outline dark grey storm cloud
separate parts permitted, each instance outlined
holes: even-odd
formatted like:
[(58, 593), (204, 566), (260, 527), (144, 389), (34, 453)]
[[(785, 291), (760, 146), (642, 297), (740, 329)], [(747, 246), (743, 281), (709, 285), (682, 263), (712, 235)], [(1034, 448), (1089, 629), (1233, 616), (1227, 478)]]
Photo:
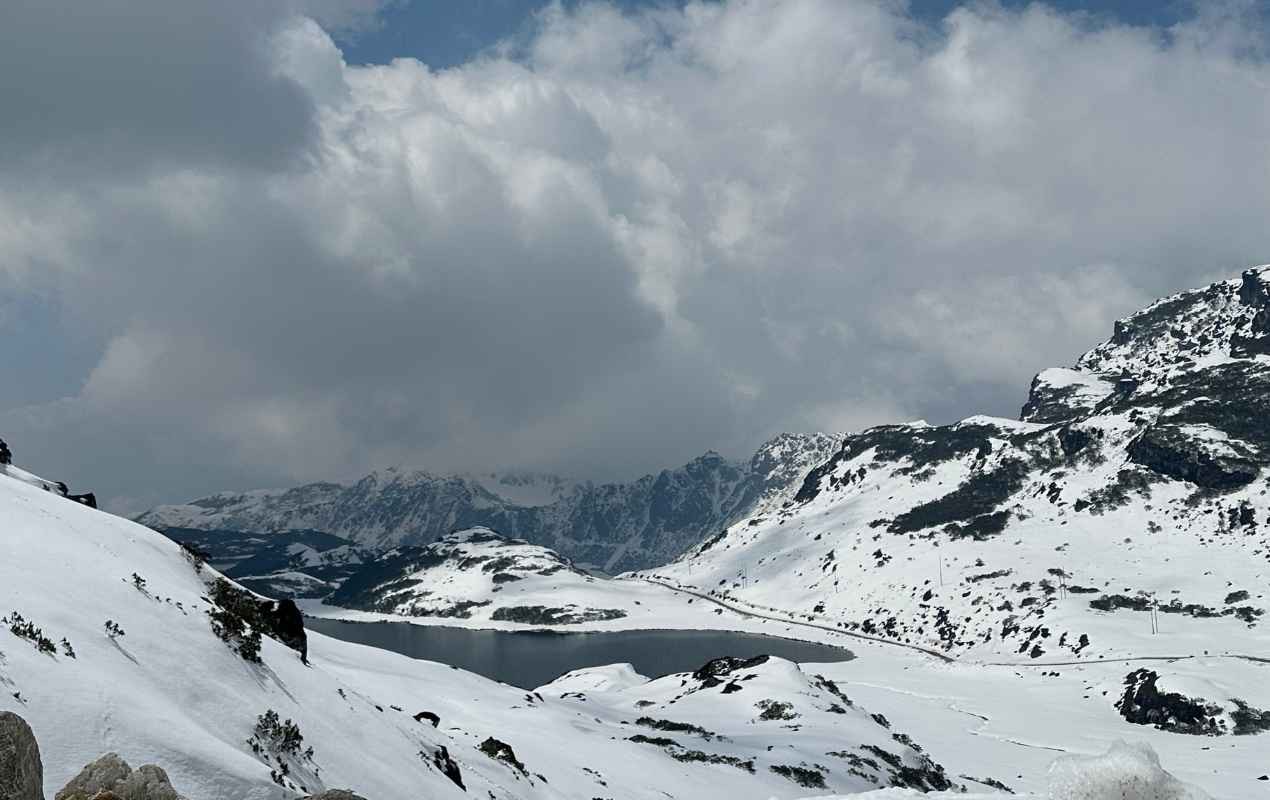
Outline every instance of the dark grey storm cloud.
[(1237, 5), (1217, 7), (1164, 33), (1072, 18), (1038, 5), (1020, 13), (979, 6), (954, 12), (937, 29), (912, 21), (896, 5), (815, 0), (705, 3), (624, 15), (603, 4), (547, 9), (514, 48), (438, 73), (411, 59), (377, 67), (346, 67), (328, 32), (336, 25), (365, 24), (374, 4), (192, 3), (177, 17), (168, 4), (116, 0), (86, 14), (46, 3), (19, 4), (0, 32), (0, 106), (17, 121), (0, 131), (0, 333), (10, 351), (45, 347), (7, 308), (56, 308), (67, 340), (94, 343), (101, 356), (66, 396), (0, 402), (0, 431), (33, 466), (104, 490), (121, 510), (218, 489), (348, 476), (393, 463), (452, 470), (515, 465), (618, 477), (674, 463), (712, 447), (738, 455), (780, 429), (844, 429), (893, 420), (1015, 412), (1033, 371), (1070, 360), (1108, 334), (1111, 321), (1153, 298), (1265, 260), (1270, 70), (1257, 54), (1261, 22)]

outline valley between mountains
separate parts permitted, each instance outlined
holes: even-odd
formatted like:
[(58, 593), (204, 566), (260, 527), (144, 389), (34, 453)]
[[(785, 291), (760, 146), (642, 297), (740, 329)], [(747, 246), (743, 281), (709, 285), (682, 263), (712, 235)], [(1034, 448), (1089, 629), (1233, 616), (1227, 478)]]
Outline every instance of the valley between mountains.
[[(13, 465), (1, 476), (0, 595), (0, 709), (26, 718), (41, 742), (49, 793), (106, 750), (162, 765), (187, 798), (294, 798), (343, 787), (371, 800), (420, 797), (613, 798), (991, 797), (1005, 793), (1058, 800), (1270, 797), (1270, 495), (1270, 266), (1164, 299), (1117, 323), (1111, 337), (1069, 366), (1039, 372), (1017, 419), (976, 416), (949, 425), (895, 424), (842, 435), (784, 435), (743, 463), (713, 455), (630, 484), (596, 485), (543, 475), (446, 476), (384, 471), (354, 484), (223, 494), (152, 510), (129, 522), (70, 502)], [(519, 689), (446, 666), (293, 628), (300, 611), (312, 617), (512, 631), (732, 630), (848, 647), (856, 658), (826, 665), (726, 652), (686, 673), (642, 676), (629, 665), (586, 665), (534, 690)], [(279, 744), (259, 724), (269, 710), (297, 725), (304, 747)]]

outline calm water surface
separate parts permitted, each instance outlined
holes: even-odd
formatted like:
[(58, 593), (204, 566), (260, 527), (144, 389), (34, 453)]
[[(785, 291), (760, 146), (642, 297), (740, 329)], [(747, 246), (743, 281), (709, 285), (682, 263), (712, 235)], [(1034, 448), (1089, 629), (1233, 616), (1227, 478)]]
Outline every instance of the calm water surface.
[(377, 647), (409, 656), (453, 665), (521, 688), (532, 689), (578, 668), (628, 662), (642, 675), (653, 677), (694, 670), (709, 660), (721, 656), (748, 657), (765, 654), (805, 663), (847, 662), (854, 654), (843, 648), (755, 634), (714, 631), (639, 631), (575, 633), (494, 631), (419, 625), (401, 622), (354, 622), (306, 617), (305, 624), (309, 629), (346, 641)]

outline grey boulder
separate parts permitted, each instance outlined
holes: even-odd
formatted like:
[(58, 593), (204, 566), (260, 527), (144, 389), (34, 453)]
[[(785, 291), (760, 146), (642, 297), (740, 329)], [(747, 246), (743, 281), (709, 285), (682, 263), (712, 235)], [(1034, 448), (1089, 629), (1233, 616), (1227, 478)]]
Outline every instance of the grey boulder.
[(10, 712), (0, 712), (0, 798), (7, 800), (44, 800), (42, 764), (40, 758), (38, 745), (30, 726), (20, 717)]
[(155, 765), (144, 765), (134, 771), (117, 753), (108, 753), (87, 766), (55, 796), (55, 800), (99, 800), (113, 796), (121, 800), (182, 800), (173, 788), (165, 771)]

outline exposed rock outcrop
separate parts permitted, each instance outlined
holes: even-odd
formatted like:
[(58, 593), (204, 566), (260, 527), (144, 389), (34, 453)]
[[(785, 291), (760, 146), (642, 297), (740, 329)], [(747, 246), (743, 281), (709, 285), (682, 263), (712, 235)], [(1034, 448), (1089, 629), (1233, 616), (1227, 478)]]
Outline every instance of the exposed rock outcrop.
[(9, 800), (45, 800), (42, 788), (43, 774), (38, 745), (30, 726), (20, 717), (10, 712), (0, 712), (0, 797)]
[(1158, 674), (1152, 670), (1140, 669), (1125, 677), (1125, 691), (1115, 706), (1123, 718), (1134, 724), (1152, 725), (1161, 730), (1197, 735), (1219, 735), (1223, 733), (1222, 708), (1200, 698), (1189, 698), (1177, 693), (1160, 691), (1157, 686)]
[(101, 800), (112, 795), (120, 800), (181, 800), (163, 769), (153, 765), (143, 765), (134, 771), (117, 753), (107, 753), (87, 766), (56, 795), (55, 800)]
[(1131, 459), (1159, 474), (1193, 483), (1204, 488), (1219, 489), (1230, 489), (1245, 485), (1255, 480), (1260, 471), (1256, 454), (1240, 442), (1224, 437), (1220, 440), (1207, 440), (1180, 426), (1163, 425), (1150, 428), (1128, 447), (1128, 453)]

